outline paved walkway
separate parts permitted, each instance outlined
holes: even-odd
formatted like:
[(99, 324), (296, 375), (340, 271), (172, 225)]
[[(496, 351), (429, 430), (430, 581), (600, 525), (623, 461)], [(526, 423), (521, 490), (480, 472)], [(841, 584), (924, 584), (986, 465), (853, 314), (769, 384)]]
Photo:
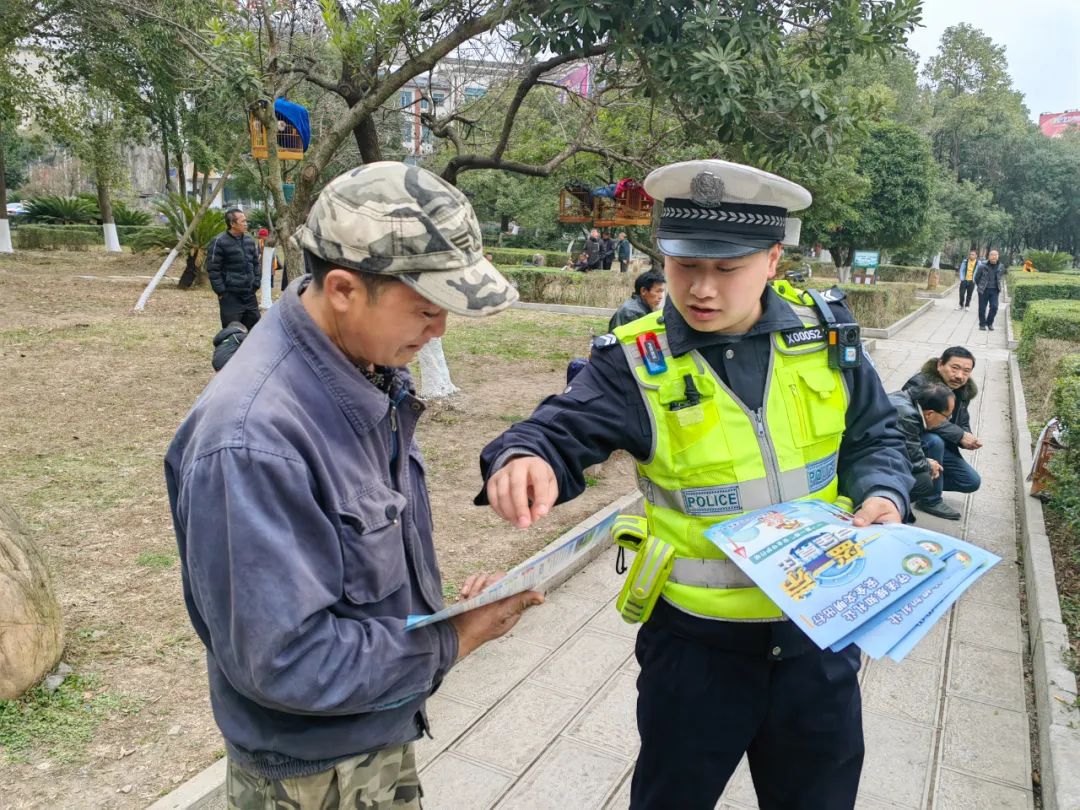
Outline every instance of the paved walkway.
[[(872, 661), (862, 670), (866, 755), (859, 809), (920, 808), (1024, 809), (1032, 807), (1029, 726), (1023, 676), (1024, 629), (1021, 624), (1009, 420), (1005, 310), (1001, 313), (997, 332), (978, 332), (975, 311), (957, 313), (952, 298), (942, 300), (891, 340), (879, 340), (872, 356), (888, 390), (896, 390), (925, 360), (950, 345), (966, 344), (978, 357), (974, 375), (981, 392), (973, 406), (974, 428), (985, 444), (973, 461), (983, 476), (983, 487), (971, 496), (946, 496), (966, 517), (958, 524), (919, 514), (919, 524), (963, 537), (1003, 556), (1003, 561), (965, 596), (903, 663)], [(612, 604), (620, 584), (611, 549), (549, 596), (546, 605), (527, 614), (512, 634), (483, 648), (455, 669), (429, 705), (435, 739), (423, 741), (418, 749), (427, 808), (443, 810), (544, 810), (622, 809), (628, 807), (629, 778), (638, 746), (634, 717), (636, 664), (633, 655), (634, 627), (623, 623)], [(744, 760), (718, 807), (756, 808), (755, 797)]]

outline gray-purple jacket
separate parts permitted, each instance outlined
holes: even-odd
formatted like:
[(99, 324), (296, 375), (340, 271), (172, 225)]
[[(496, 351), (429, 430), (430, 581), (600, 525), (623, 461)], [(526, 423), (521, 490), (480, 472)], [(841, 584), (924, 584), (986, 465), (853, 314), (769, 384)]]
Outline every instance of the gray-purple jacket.
[(444, 606), (422, 458), (413, 437), (423, 405), (411, 392), (407, 373), (397, 370), (389, 396), (372, 385), (310, 319), (299, 298), (307, 276), (292, 285), (203, 392), (177, 432), (165, 459), (166, 480), (180, 556), (185, 601), (192, 623), (206, 646), (212, 709), (231, 753), (246, 768), (275, 779), (323, 770), (331, 761), (416, 740), (426, 727), (423, 705), (451, 667), (457, 655), (457, 635), (446, 622), (405, 633), (406, 616), (433, 612)]

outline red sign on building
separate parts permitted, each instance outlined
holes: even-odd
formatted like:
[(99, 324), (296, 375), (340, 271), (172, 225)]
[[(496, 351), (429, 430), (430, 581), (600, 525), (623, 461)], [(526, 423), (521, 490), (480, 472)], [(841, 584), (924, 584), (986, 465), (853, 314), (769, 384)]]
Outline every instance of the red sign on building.
[(1043, 134), (1049, 137), (1059, 137), (1068, 127), (1080, 127), (1080, 110), (1069, 110), (1059, 113), (1044, 113), (1040, 115), (1039, 126)]

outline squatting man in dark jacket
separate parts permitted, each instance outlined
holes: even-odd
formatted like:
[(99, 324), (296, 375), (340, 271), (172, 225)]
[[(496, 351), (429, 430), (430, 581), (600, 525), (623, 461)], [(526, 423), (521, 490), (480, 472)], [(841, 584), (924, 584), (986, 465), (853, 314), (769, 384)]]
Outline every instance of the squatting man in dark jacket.
[(927, 457), (923, 445), (923, 435), (948, 421), (954, 410), (956, 398), (952, 391), (943, 383), (929, 383), (889, 394), (889, 398), (897, 411), (898, 425), (904, 435), (906, 452), (911, 463), (915, 484), (910, 497), (922, 511), (950, 520), (960, 520), (961, 513), (945, 503), (935, 488), (935, 481), (941, 477), (942, 465), (939, 460)]
[(234, 321), (240, 322), (249, 330), (261, 319), (256, 295), (260, 282), (258, 243), (247, 234), (247, 224), (245, 214), (238, 209), (231, 209), (224, 213), (228, 229), (216, 237), (210, 244), (207, 257), (207, 269), (210, 283), (219, 300), (221, 324), (224, 329)]
[(915, 501), (914, 506), (923, 511), (941, 516), (942, 491), (968, 493), (976, 491), (981, 485), (981, 476), (960, 454), (960, 449), (975, 450), (982, 446), (982, 441), (971, 432), (969, 405), (977, 394), (977, 385), (971, 378), (975, 363), (974, 355), (965, 347), (956, 346), (945, 349), (940, 358), (927, 360), (920, 372), (909, 379), (903, 386), (904, 391), (934, 383), (945, 384), (955, 395), (955, 405), (948, 418), (920, 436), (926, 458), (936, 460), (942, 467), (942, 474), (934, 480), (934, 492), (930, 497)]
[[(226, 743), (229, 808), (419, 808), (421, 796), (413, 745), (429, 728), (424, 704), (456, 662), (513, 627), (522, 611), (542, 601), (540, 593), (527, 592), (413, 631), (405, 631), (407, 616), (436, 612), (444, 606), (423, 462), (414, 437), (424, 405), (416, 396), (406, 367), (423, 345), (446, 330), (448, 312), (469, 316), (493, 315), (514, 303), (516, 292), (483, 256), (479, 225), (464, 195), (426, 169), (378, 161), (344, 174), (326, 185), (296, 238), (310, 273), (294, 281), (242, 346), (243, 362), (228, 364), (210, 383), (176, 433), (165, 460), (166, 481), (180, 554), (185, 603), (197, 634), (206, 646), (212, 708)], [(465, 581), (462, 596), (478, 594), (496, 575), (476, 574)]]
[(633, 321), (658, 309), (662, 304), (666, 287), (664, 276), (652, 271), (646, 271), (635, 278), (633, 295), (619, 307), (610, 320), (608, 325), (609, 333), (617, 327)]

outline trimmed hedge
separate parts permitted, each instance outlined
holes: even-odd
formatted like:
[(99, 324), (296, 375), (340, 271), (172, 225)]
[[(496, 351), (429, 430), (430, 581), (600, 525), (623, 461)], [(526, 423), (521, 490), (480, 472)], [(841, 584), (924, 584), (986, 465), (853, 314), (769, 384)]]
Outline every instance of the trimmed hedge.
[(920, 303), (914, 294), (917, 285), (913, 284), (889, 283), (885, 285), (863, 285), (849, 284), (839, 285), (846, 295), (846, 303), (860, 325), (871, 328), (886, 328), (916, 309)]
[(1011, 319), (1022, 320), (1030, 303), (1037, 300), (1080, 300), (1080, 275), (1011, 272), (1008, 277), (1011, 306)]
[[(925, 287), (930, 272), (929, 268), (884, 264), (877, 267), (876, 276), (878, 281), (915, 283)], [(953, 271), (942, 270), (938, 271), (943, 284)]]
[(1043, 300), (1031, 302), (1027, 307), (1023, 322), (1022, 336), (1016, 352), (1020, 362), (1026, 364), (1031, 361), (1038, 338), (1047, 338), (1070, 341), (1080, 343), (1080, 302), (1070, 301)]
[(549, 251), (524, 248), (493, 248), (485, 247), (483, 252), (492, 254), (494, 264), (501, 265), (523, 265), (526, 259), (530, 261), (537, 253), (544, 257), (545, 267), (559, 269), (565, 266), (568, 257), (565, 252)]
[[(104, 235), (102, 226), (81, 224), (65, 225), (39, 225), (25, 224), (12, 229), (13, 242), (16, 248), (50, 250), (62, 249), (71, 250), (85, 250), (96, 245), (104, 245)], [(121, 245), (129, 245), (132, 241), (146, 226), (116, 226), (118, 238)]]
[(1054, 415), (1062, 422), (1066, 433), (1065, 437), (1066, 449), (1059, 451), (1051, 461), (1050, 469), (1054, 477), (1050, 487), (1052, 505), (1059, 510), (1074, 533), (1080, 533), (1080, 354), (1065, 355), (1059, 363), (1053, 391)]
[(498, 268), (518, 290), (523, 302), (605, 307), (617, 307), (631, 295), (632, 279), (626, 275), (615, 272), (587, 273), (557, 269), (528, 267), (517, 265), (503, 266)]

